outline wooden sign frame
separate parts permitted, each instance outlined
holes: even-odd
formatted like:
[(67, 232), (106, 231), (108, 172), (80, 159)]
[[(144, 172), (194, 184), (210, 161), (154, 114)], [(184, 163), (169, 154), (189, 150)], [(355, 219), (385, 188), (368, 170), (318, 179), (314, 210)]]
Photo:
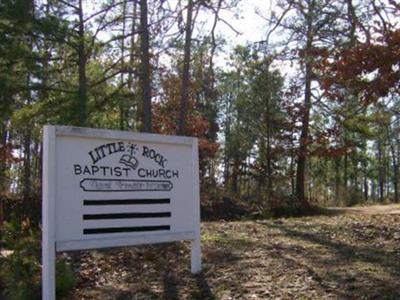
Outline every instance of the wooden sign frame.
[[(55, 266), (56, 252), (63, 251), (148, 244), (187, 240), (191, 240), (191, 272), (196, 273), (201, 272), (200, 211), (198, 153), (198, 142), (196, 138), (142, 133), (63, 126), (44, 126), (43, 135), (43, 191), (42, 214), (42, 279), (43, 299), (55, 300)], [(132, 211), (126, 213), (127, 208)]]

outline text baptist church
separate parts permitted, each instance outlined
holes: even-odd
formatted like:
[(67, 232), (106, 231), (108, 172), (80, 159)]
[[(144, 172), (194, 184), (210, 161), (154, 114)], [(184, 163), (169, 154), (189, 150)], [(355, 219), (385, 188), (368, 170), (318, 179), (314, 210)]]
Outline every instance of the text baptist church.
[[(166, 179), (179, 178), (179, 171), (175, 170), (165, 169), (165, 165), (167, 160), (163, 155), (157, 152), (157, 151), (146, 146), (142, 146), (141, 156), (152, 160), (163, 168), (157, 169), (152, 169), (138, 168), (138, 161), (132, 154), (139, 150), (135, 144), (131, 144), (127, 145), (123, 142), (114, 142), (101, 145), (88, 152), (89, 155), (93, 163), (92, 165), (86, 165), (74, 164), (74, 175), (86, 175), (108, 177), (106, 176), (129, 177), (137, 168), (137, 175), (142, 178), (157, 178)], [(116, 166), (111, 166), (97, 165), (96, 163), (108, 156), (115, 153), (122, 153), (125, 152), (131, 152), (130, 158), (134, 161), (130, 163), (119, 161), (128, 167)], [(130, 156), (126, 154), (123, 156)]]

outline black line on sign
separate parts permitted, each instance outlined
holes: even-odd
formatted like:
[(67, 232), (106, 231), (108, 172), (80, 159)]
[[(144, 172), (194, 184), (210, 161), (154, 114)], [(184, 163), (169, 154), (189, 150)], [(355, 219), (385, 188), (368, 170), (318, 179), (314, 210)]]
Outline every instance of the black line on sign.
[(83, 200), (83, 205), (85, 206), (106, 205), (131, 205), (152, 204), (170, 204), (170, 199), (165, 198), (163, 199), (117, 199), (111, 200), (113, 199), (103, 200)]
[(148, 218), (164, 218), (171, 217), (171, 213), (169, 212), (145, 212), (141, 213), (118, 213), (96, 214), (84, 214), (83, 216), (83, 220), (93, 220), (112, 219), (127, 219)]
[(84, 229), (83, 232), (84, 235), (91, 234), (97, 234), (116, 233), (135, 232), (156, 231), (166, 230), (170, 230), (170, 225), (159, 225), (157, 226), (149, 226), (129, 227), (119, 227), (99, 228), (92, 228)]

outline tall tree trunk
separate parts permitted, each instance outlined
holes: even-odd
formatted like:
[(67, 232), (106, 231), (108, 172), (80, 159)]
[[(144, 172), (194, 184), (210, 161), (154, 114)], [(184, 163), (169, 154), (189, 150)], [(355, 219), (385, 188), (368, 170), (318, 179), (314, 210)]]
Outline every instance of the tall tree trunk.
[[(397, 136), (395, 138), (395, 144), (394, 146), (397, 159), (396, 163), (396, 173), (397, 181), (396, 179), (397, 185), (397, 191), (398, 189), (398, 180), (400, 179), (399, 176), (399, 164), (398, 159), (400, 155), (400, 153), (399, 140)], [(400, 195), (398, 195), (398, 197), (396, 201), (398, 204), (400, 201)], [(399, 191), (398, 192), (399, 194)]]
[[(23, 131), (23, 182), (22, 191), (23, 199), (26, 200), (30, 198), (32, 189), (32, 174), (31, 169), (32, 171), (31, 160), (31, 154), (32, 132), (31, 127), (34, 124), (29, 121)], [(31, 102), (31, 98), (30, 91), (28, 91), (27, 102), (28, 106)], [(28, 86), (30, 81), (30, 76), (28, 75), (27, 82)]]
[(266, 157), (267, 177), (267, 200), (270, 201), (273, 195), (273, 187), (272, 168), (271, 148), (271, 144), (270, 140), (271, 138), (270, 135), (270, 131), (268, 127), (267, 131), (268, 133), (267, 138), (266, 153)]
[(368, 162), (364, 162), (363, 165), (363, 171), (364, 179), (363, 183), (364, 187), (363, 186), (364, 196), (364, 200), (367, 201), (368, 201), (369, 193), (368, 175)]
[(140, 0), (140, 40), (141, 60), (140, 81), (142, 101), (142, 132), (152, 132), (151, 107), (151, 94), (150, 71), (149, 41), (148, 15), (147, 0)]
[(240, 162), (238, 158), (236, 157), (235, 156), (233, 160), (232, 177), (232, 190), (233, 194), (237, 195), (239, 188), (238, 190), (239, 184), (238, 185), (239, 178), (239, 174)]
[(343, 174), (343, 193), (342, 197), (343, 197), (342, 201), (347, 205), (348, 199), (348, 155), (347, 150), (344, 157), (344, 164), (343, 169), (344, 167)]
[[(358, 178), (358, 159), (356, 156), (356, 150), (352, 153), (353, 157), (353, 164), (352, 162), (353, 168), (352, 184), (353, 196), (355, 192), (357, 196), (359, 191)], [(360, 199), (352, 199), (353, 203), (355, 203)]]
[(301, 134), (300, 137), (300, 143), (298, 155), (296, 179), (296, 198), (300, 205), (305, 207), (309, 206), (305, 193), (305, 183), (306, 167), (309, 136), (309, 123), (311, 107), (311, 99), (312, 95), (311, 91), (312, 71), (312, 57), (311, 52), (313, 45), (314, 34), (313, 29), (314, 7), (314, 3), (309, 3), (307, 14), (305, 14), (306, 20), (307, 31), (305, 51), (305, 84), (303, 110)]
[[(121, 69), (125, 69), (125, 38), (126, 24), (126, 20), (127, 0), (124, 0), (122, 10), (122, 29), (121, 50)], [(124, 130), (125, 126), (125, 100), (122, 96), (119, 100), (119, 110), (120, 116), (119, 120), (120, 124), (119, 123), (120, 130)], [(123, 87), (124, 85), (124, 74), (125, 73), (121, 72), (120, 77), (120, 86)]]
[(129, 65), (130, 71), (128, 75), (128, 85), (129, 89), (133, 88), (133, 80), (134, 78), (132, 70), (134, 65), (135, 57), (135, 47), (136, 41), (135, 43), (136, 32), (136, 28), (137, 8), (137, 1), (133, 1), (132, 14), (132, 21), (130, 31), (130, 38), (129, 59)]
[[(8, 189), (8, 178), (6, 178), (6, 171), (8, 167), (5, 159), (0, 159), (0, 232), (1, 232), (4, 219), (3, 210), (3, 196), (5, 196)], [(0, 136), (1, 140), (0, 142), (0, 146), (5, 147), (7, 144), (8, 135), (7, 124), (5, 120), (0, 124)]]
[(214, 13), (214, 18), (213, 25), (211, 31), (211, 44), (209, 64), (207, 73), (208, 77), (206, 91), (206, 98), (209, 103), (210, 111), (209, 115), (210, 137), (211, 141), (215, 142), (217, 139), (218, 128), (217, 119), (217, 109), (215, 101), (216, 101), (215, 81), (214, 62), (214, 58), (217, 47), (216, 36), (215, 37), (217, 23), (219, 19), (219, 12), (222, 6), (223, 0), (218, 0), (217, 7)]
[(187, 110), (189, 94), (190, 74), (191, 45), (192, 27), (193, 0), (188, 0), (187, 11), (187, 17), (185, 29), (185, 34), (184, 55), (182, 75), (181, 89), (180, 108), (179, 112), (178, 129), (178, 135), (185, 135), (186, 128), (186, 124)]
[[(34, 124), (32, 120), (28, 120), (26, 123), (22, 133), (23, 145), (23, 182), (22, 191), (23, 199), (26, 200), (30, 198), (32, 189), (31, 154), (32, 132), (32, 128)], [(28, 1), (29, 5), (27, 7), (28, 13), (31, 19), (34, 20), (34, 4), (33, 0), (32, 1)], [(28, 89), (26, 93), (26, 105), (30, 105), (32, 102), (32, 92)], [(32, 78), (31, 77), (31, 73), (27, 72), (26, 79), (26, 86), (30, 86)], [(28, 46), (31, 50), (33, 47), (33, 41), (31, 36), (27, 36)]]
[[(209, 132), (208, 137), (212, 142), (216, 142), (217, 138), (218, 131), (217, 114), (217, 94), (215, 88), (214, 56), (217, 48), (216, 37), (216, 26), (219, 19), (219, 13), (223, 0), (218, 0), (217, 7), (214, 13), (214, 18), (213, 25), (211, 31), (211, 42), (210, 57), (209, 62), (206, 82), (205, 89), (205, 95), (207, 111), (207, 115), (209, 127)], [(211, 182), (214, 186), (216, 183), (216, 176), (215, 174), (219, 164), (214, 161), (216, 160), (210, 160), (209, 165), (209, 174)]]
[(224, 181), (224, 186), (226, 192), (229, 185), (230, 171), (229, 163), (229, 160), (227, 156), (226, 151), (224, 151), (223, 165), (224, 167), (223, 173)]
[(379, 194), (379, 198), (380, 202), (383, 202), (384, 198), (384, 187), (385, 183), (384, 176), (383, 155), (383, 147), (382, 142), (380, 137), (378, 137), (378, 154), (377, 152), (378, 158), (378, 165), (379, 163), (378, 170), (378, 176)]
[[(257, 182), (256, 188), (257, 198), (261, 199), (265, 196), (264, 193), (265, 188), (264, 187), (266, 186), (265, 183), (266, 178), (265, 169), (266, 166), (263, 165), (263, 162), (260, 158), (260, 164), (262, 165), (261, 169), (262, 171), (258, 173), (257, 180), (256, 184)], [(262, 138), (260, 142), (259, 149), (260, 157), (266, 156), (266, 147), (265, 142)], [(269, 201), (268, 194), (267, 196), (267, 202)]]
[(38, 189), (39, 199), (42, 199), (42, 194), (43, 180), (42, 182), (43, 174), (43, 167), (42, 169), (43, 161), (43, 146), (42, 142), (40, 142), (39, 147), (39, 164), (38, 173), (39, 181), (39, 185)]
[(78, 101), (79, 105), (76, 112), (78, 116), (77, 125), (80, 126), (85, 126), (87, 122), (87, 79), (86, 74), (87, 56), (85, 48), (85, 38), (84, 19), (82, 3), (82, 0), (79, 0), (78, 12), (79, 20), (78, 37), (79, 35), (78, 48), (78, 74), (79, 78), (78, 97)]
[(388, 137), (388, 141), (390, 148), (391, 158), (392, 162), (393, 174), (392, 178), (394, 191), (394, 200), (395, 202), (399, 202), (398, 182), (399, 178), (399, 170), (397, 158), (395, 148), (394, 142), (394, 138), (391, 133), (390, 126), (387, 127)]
[(355, 11), (354, 5), (352, 0), (346, 0), (347, 8), (347, 15), (350, 23), (350, 27), (349, 36), (350, 40), (349, 47), (353, 47), (356, 41), (357, 20), (357, 17)]
[(340, 194), (340, 187), (341, 183), (340, 170), (340, 157), (336, 157), (334, 160), (335, 168), (335, 203), (339, 204)]
[(384, 149), (384, 167), (385, 189), (386, 193), (385, 194), (385, 199), (389, 198), (391, 191), (391, 183), (388, 177), (390, 177), (390, 166), (389, 155), (390, 157), (389, 151), (390, 151), (386, 146)]
[(290, 173), (291, 191), (291, 196), (294, 197), (295, 197), (296, 189), (295, 172), (294, 173), (295, 165), (295, 155), (293, 152), (290, 157)]
[(137, 132), (137, 126), (140, 122), (138, 113), (139, 107), (137, 99), (135, 96), (134, 80), (136, 76), (133, 76), (133, 72), (136, 50), (135, 46), (136, 44), (135, 40), (136, 34), (136, 29), (137, 7), (137, 1), (133, 1), (132, 14), (132, 21), (130, 33), (131, 37), (130, 41), (129, 56), (129, 65), (128, 84), (128, 88), (132, 96), (133, 106), (135, 107), (133, 115), (133, 124), (132, 129)]
[(376, 194), (376, 181), (373, 177), (371, 180), (371, 197), (375, 203), (377, 197), (376, 196), (377, 192)]
[(273, 178), (272, 172), (273, 174), (272, 161), (271, 138), (271, 126), (270, 117), (268, 113), (267, 119), (268, 119), (267, 123), (267, 127), (266, 148), (266, 159), (267, 179), (267, 200), (270, 201), (272, 200), (274, 187), (273, 184)]
[[(6, 170), (9, 168), (5, 159), (0, 159), (0, 197), (6, 194), (6, 190), (8, 189), (8, 185), (7, 183), (8, 179), (6, 177)], [(7, 145), (8, 139), (7, 120), (3, 120), (0, 124), (0, 147), (4, 147), (3, 150), (6, 151), (5, 148)]]
[[(271, 109), (271, 105), (272, 93), (270, 88), (267, 92), (266, 90), (267, 95), (265, 99), (266, 101), (265, 105), (266, 105), (265, 121), (267, 129), (266, 132), (266, 157), (267, 179), (267, 200), (270, 201), (273, 195), (273, 186), (272, 171), (273, 173), (272, 166), (272, 151), (271, 146), (272, 132)], [(265, 72), (267, 77), (266, 80), (269, 81), (269, 65), (267, 65)]]
[(308, 175), (309, 173), (308, 180), (308, 199), (312, 200), (312, 161), (310, 158), (308, 161)]
[(225, 113), (226, 114), (226, 118), (224, 126), (224, 133), (225, 139), (223, 155), (223, 162), (224, 170), (223, 174), (224, 178), (224, 187), (226, 192), (227, 190), (229, 185), (230, 173), (230, 161), (231, 157), (229, 157), (229, 152), (227, 148), (227, 144), (228, 146), (230, 142), (230, 137), (231, 115), (232, 117), (231, 110), (231, 106), (228, 102)]
[[(311, 104), (311, 66), (310, 62), (306, 62), (305, 86), (304, 107), (304, 112), (302, 122), (302, 126), (300, 138), (300, 144), (298, 156), (296, 178), (296, 197), (300, 204), (302, 205), (309, 206), (305, 195), (305, 180), (306, 166), (308, 145), (309, 135), (309, 123)], [(311, 50), (311, 40), (306, 47)]]
[(368, 179), (366, 175), (364, 177), (364, 200), (367, 201), (368, 201), (369, 190), (368, 183)]

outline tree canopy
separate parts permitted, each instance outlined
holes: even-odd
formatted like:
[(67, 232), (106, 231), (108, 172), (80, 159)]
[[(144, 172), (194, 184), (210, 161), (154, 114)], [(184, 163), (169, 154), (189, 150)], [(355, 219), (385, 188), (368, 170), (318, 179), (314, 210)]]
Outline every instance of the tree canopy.
[(237, 33), (236, 21), (224, 19), (224, 12), (237, 13), (238, 0), (189, 1), (95, 1), (76, 0), (72, 1), (8, 0), (0, 2), (0, 175), (1, 195), (31, 199), (40, 197), (41, 157), (41, 129), (44, 124), (60, 124), (194, 136), (199, 138), (203, 203), (226, 197), (243, 200), (273, 209), (280, 206), (305, 207), (312, 205), (345, 205), (369, 201), (398, 200), (400, 138), (399, 134), (400, 30), (396, 21), (400, 13), (400, 8), (396, 1), (318, 0), (278, 0), (271, 8), (255, 12), (264, 18), (263, 39), (245, 44), (228, 43), (220, 27)]

